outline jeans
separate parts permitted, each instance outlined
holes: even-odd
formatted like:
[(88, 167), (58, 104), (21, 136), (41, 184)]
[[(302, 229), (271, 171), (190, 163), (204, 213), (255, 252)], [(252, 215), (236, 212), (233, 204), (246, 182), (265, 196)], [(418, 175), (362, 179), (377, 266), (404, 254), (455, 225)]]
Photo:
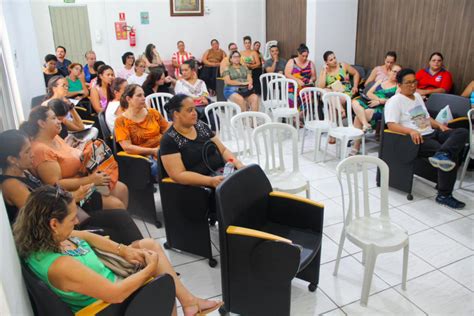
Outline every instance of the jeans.
[[(448, 154), (451, 160), (458, 164), (459, 160), (459, 155), (463, 150), (468, 140), (468, 131), (462, 127), (457, 129), (454, 129), (443, 132), (439, 130), (435, 130), (433, 133), (423, 136), (423, 143), (421, 143), (418, 155), (420, 157), (427, 158), (432, 156), (438, 152), (443, 152)], [(453, 170), (446, 172), (439, 169), (437, 170), (438, 176), (438, 194), (445, 196), (452, 194), (453, 189), (456, 181), (457, 173), (457, 165)]]

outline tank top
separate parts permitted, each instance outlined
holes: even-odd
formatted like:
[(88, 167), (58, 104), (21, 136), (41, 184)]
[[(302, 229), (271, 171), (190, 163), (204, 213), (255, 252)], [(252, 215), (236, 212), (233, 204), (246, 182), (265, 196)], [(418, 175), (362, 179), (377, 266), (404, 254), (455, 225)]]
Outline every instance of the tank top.
[(474, 91), (472, 91), (470, 97), (471, 106), (472, 105), (474, 105)]
[(100, 102), (102, 109), (105, 109), (108, 103), (107, 96), (102, 93), (102, 90), (100, 86), (96, 85), (95, 88), (97, 89), (99, 96)]
[(113, 272), (103, 264), (87, 242), (78, 238), (70, 238), (69, 240), (75, 244), (78, 248), (82, 248), (84, 254), (73, 255), (61, 253), (47, 252), (39, 252), (31, 254), (26, 260), (26, 263), (33, 272), (57, 295), (69, 306), (73, 313), (75, 313), (81, 309), (97, 301), (97, 299), (92, 297), (75, 292), (67, 292), (56, 288), (49, 282), (48, 273), (50, 266), (59, 258), (63, 256), (70, 256), (100, 275), (112, 282), (115, 282), (117, 278)]
[(223, 60), (224, 56), (224, 51), (220, 49), (216, 51), (213, 49), (209, 49), (208, 52), (207, 56), (207, 60), (210, 62), (215, 63), (219, 62), (219, 63)]
[[(2, 183), (7, 180), (10, 179), (15, 179), (25, 184), (27, 188), (30, 192), (42, 186), (42, 182), (37, 178), (28, 172), (24, 172), (24, 177), (11, 176), (7, 175), (0, 175), (0, 183)], [(7, 210), (7, 214), (11, 225), (12, 224), (13, 224), (18, 214), (18, 208), (14, 205), (8, 204), (5, 200), (5, 205)]]

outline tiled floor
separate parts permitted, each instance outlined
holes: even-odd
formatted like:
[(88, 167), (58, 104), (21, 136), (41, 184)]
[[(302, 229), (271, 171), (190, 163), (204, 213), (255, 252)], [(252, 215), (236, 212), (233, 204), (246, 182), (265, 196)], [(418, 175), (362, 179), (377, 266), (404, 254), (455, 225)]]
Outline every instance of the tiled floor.
[[(468, 172), (465, 179), (466, 190), (455, 190), (454, 195), (468, 204), (463, 211), (454, 211), (434, 203), (435, 190), (433, 184), (415, 177), (413, 197), (413, 201), (407, 201), (405, 193), (390, 188), (389, 199), (390, 213), (392, 220), (406, 229), (410, 236), (410, 254), (409, 258), (407, 290), (401, 290), (402, 252), (383, 254), (378, 257), (367, 308), (359, 305), (363, 275), (360, 249), (346, 240), (339, 270), (338, 277), (333, 277), (333, 272), (342, 224), (342, 197), (335, 171), (338, 161), (328, 153), (327, 162), (314, 163), (310, 141), (306, 141), (308, 145), (304, 154), (299, 157), (301, 171), (307, 176), (311, 186), (311, 198), (325, 204), (325, 219), (322, 249), (320, 284), (316, 292), (312, 293), (307, 290), (307, 284), (299, 280), (293, 280), (291, 315), (299, 315), (454, 315), (474, 315), (474, 179), (473, 172)], [(181, 273), (181, 278), (185, 285), (195, 294), (205, 298), (221, 299), (220, 267), (210, 268), (206, 259), (174, 251), (166, 251), (176, 270)], [(166, 238), (164, 228), (158, 229), (153, 225), (137, 219), (137, 223), (144, 236), (154, 238), (163, 244)], [(372, 169), (373, 176), (369, 181), (371, 206), (379, 202), (379, 189), (375, 183), (375, 169)], [(219, 241), (217, 228), (211, 228), (211, 236), (217, 261), (219, 261)], [(377, 155), (376, 144), (370, 141), (367, 145), (369, 155)], [(161, 211), (161, 204), (157, 195), (157, 209)], [(370, 211), (375, 213), (380, 210), (375, 207)]]

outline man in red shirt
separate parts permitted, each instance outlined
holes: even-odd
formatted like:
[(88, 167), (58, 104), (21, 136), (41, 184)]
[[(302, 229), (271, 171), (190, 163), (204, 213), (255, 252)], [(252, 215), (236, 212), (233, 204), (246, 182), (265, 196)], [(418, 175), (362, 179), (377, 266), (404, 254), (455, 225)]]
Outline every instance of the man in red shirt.
[(441, 53), (435, 52), (430, 56), (429, 65), (427, 68), (419, 70), (416, 74), (416, 79), (418, 82), (417, 88), (417, 92), (425, 98), (434, 93), (447, 93), (451, 90), (452, 84), (452, 78), (451, 73), (443, 68), (443, 57)]

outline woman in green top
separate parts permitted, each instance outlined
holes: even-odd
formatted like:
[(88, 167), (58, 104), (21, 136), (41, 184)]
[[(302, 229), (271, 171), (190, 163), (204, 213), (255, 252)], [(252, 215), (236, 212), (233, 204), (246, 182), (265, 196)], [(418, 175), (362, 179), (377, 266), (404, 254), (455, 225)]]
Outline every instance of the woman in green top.
[(237, 51), (233, 51), (228, 58), (230, 63), (227, 69), (222, 74), (225, 84), (224, 91), (224, 98), (237, 104), (241, 107), (242, 112), (247, 111), (248, 107), (252, 111), (258, 111), (259, 107), (259, 99), (254, 90), (252, 74), (247, 67), (241, 64), (241, 54)]
[[(354, 120), (354, 127), (361, 129), (365, 132), (370, 132), (375, 128), (377, 123), (382, 117), (385, 103), (397, 92), (397, 82), (396, 78), (397, 74), (401, 69), (401, 66), (394, 64), (389, 72), (388, 80), (384, 81), (378, 81), (371, 87), (367, 93), (368, 100), (361, 97), (356, 98), (352, 102), (352, 108), (356, 116)], [(360, 148), (360, 140), (356, 140), (350, 155), (354, 155), (358, 153)]]
[[(341, 92), (346, 94), (351, 97), (358, 92), (358, 87), (360, 79), (360, 76), (357, 70), (348, 64), (341, 62), (340, 64), (337, 60), (334, 52), (330, 51), (326, 51), (323, 55), (323, 57), (325, 64), (320, 74), (318, 82), (318, 87), (328, 89), (335, 92)], [(353, 86), (350, 80), (350, 76), (354, 77), (353, 78)]]
[[(71, 195), (58, 187), (44, 186), (32, 192), (28, 198), (25, 207), (21, 209), (13, 228), (14, 237), (19, 254), (34, 273), (42, 280), (75, 312), (99, 299), (109, 303), (121, 303), (148, 280), (156, 275), (165, 273), (169, 274), (174, 278), (176, 289), (176, 295), (183, 307), (183, 313), (187, 316), (208, 312), (219, 308), (223, 303), (198, 298), (191, 294), (180, 281), (160, 245), (150, 238), (137, 241), (128, 246), (122, 245), (104, 237), (83, 231), (75, 231), (74, 226), (78, 224), (76, 206)], [(98, 259), (93, 248), (117, 254), (130, 263), (143, 266), (141, 270), (124, 279), (120, 279)]]
[(87, 89), (83, 71), (82, 65), (78, 63), (73, 63), (68, 67), (69, 71), (69, 75), (67, 78), (69, 88), (68, 89), (67, 98), (74, 98), (78, 100), (88, 97), (89, 93), (88, 89)]

